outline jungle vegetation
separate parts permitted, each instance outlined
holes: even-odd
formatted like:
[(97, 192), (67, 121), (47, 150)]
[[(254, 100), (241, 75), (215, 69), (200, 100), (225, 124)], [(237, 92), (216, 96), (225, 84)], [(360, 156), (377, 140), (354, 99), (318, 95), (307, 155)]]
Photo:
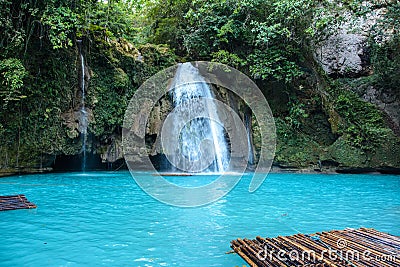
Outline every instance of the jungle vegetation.
[[(73, 121), (68, 121), (68, 114), (72, 114), (79, 103), (79, 50), (84, 51), (90, 77), (87, 102), (92, 114), (89, 130), (100, 144), (106, 145), (120, 132), (125, 109), (134, 92), (147, 78), (164, 68), (180, 62), (196, 60), (216, 61), (235, 67), (252, 78), (266, 94), (276, 118), (278, 141), (276, 161), (283, 165), (305, 167), (320, 161), (334, 159), (340, 164), (356, 167), (388, 165), (400, 167), (399, 156), (400, 147), (398, 135), (381, 110), (372, 104), (364, 102), (348, 87), (366, 85), (390, 88), (396, 92), (400, 91), (400, 9), (400, 2), (393, 0), (353, 0), (339, 1), (319, 0), (110, 0), (106, 1), (86, 0), (0, 0), (0, 139), (0, 168), (38, 167), (44, 165), (49, 156), (78, 154), (81, 146), (79, 136)], [(314, 46), (335, 34), (342, 23), (352, 17), (367, 17), (370, 12), (382, 8), (387, 10), (374, 25), (369, 40), (371, 74), (367, 77), (328, 77), (313, 59)], [(382, 42), (388, 32), (391, 36), (388, 41)]]

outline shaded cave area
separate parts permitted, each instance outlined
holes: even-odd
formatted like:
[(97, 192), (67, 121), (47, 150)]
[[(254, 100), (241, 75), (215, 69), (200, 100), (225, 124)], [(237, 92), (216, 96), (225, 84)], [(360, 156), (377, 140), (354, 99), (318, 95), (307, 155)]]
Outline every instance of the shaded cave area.
[(124, 159), (119, 159), (114, 162), (103, 162), (100, 155), (91, 153), (87, 153), (86, 158), (86, 165), (83, 169), (83, 154), (73, 155), (58, 155), (55, 159), (51, 167), (52, 167), (53, 171), (58, 172), (77, 171), (75, 172), (96, 171), (109, 171), (124, 170), (128, 170)]

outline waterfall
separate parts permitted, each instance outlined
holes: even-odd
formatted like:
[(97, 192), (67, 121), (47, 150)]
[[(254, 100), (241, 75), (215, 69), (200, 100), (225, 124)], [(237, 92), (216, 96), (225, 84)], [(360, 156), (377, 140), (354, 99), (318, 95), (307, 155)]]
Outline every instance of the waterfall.
[(87, 136), (88, 120), (87, 113), (85, 105), (85, 93), (86, 95), (85, 89), (86, 91), (85, 84), (85, 61), (82, 49), (82, 40), (78, 40), (81, 65), (81, 77), (80, 81), (81, 91), (81, 98), (80, 119), (79, 117), (80, 124), (79, 128), (82, 135), (82, 153), (83, 157), (82, 162), (82, 171), (85, 171), (86, 167), (86, 150)]
[(255, 164), (254, 163), (254, 155), (252, 143), (251, 130), (251, 114), (250, 114), (246, 112), (244, 115), (244, 121), (247, 134), (248, 152), (249, 156), (248, 159), (248, 163), (251, 165)]
[[(181, 155), (192, 161), (198, 160), (201, 156), (200, 147), (202, 141), (207, 139), (211, 141), (214, 151), (215, 157), (212, 164), (206, 171), (222, 172), (227, 170), (229, 162), (229, 150), (227, 142), (225, 138), (223, 124), (220, 119), (217, 112), (217, 108), (214, 103), (207, 102), (207, 104), (199, 108), (203, 108), (202, 113), (207, 113), (207, 118), (196, 118), (189, 122), (181, 129), (175, 128), (175, 130), (181, 132), (171, 133), (179, 135), (179, 147)], [(199, 112), (195, 107), (187, 105), (185, 107), (185, 102), (195, 99), (205, 98), (214, 99), (214, 96), (209, 85), (208, 85), (200, 74), (197, 68), (190, 63), (184, 63), (179, 66), (174, 78), (174, 89), (172, 93), (174, 107), (183, 107), (186, 112)], [(189, 168), (185, 168), (187, 171)]]

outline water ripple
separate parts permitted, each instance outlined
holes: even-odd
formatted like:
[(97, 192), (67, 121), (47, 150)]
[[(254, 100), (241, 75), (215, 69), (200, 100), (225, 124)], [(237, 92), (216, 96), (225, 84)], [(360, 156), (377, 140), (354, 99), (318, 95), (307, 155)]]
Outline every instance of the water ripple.
[(1, 266), (82, 266), (86, 265), (170, 266), (241, 266), (245, 263), (236, 255), (226, 255), (230, 240), (239, 237), (272, 236), (294, 234), (298, 232), (309, 233), (325, 230), (364, 226), (399, 235), (400, 207), (400, 176), (364, 175), (316, 175), (294, 174), (271, 174), (257, 192), (251, 194), (247, 192), (250, 179), (244, 178), (231, 193), (213, 204), (198, 208), (183, 209), (162, 204), (145, 194), (135, 183), (128, 172), (108, 173), (93, 172), (82, 175), (77, 173), (36, 175), (2, 178), (0, 184), (0, 195), (23, 193), (39, 207), (35, 210), (21, 210), (0, 212), (0, 227), (1, 237), (0, 248)]

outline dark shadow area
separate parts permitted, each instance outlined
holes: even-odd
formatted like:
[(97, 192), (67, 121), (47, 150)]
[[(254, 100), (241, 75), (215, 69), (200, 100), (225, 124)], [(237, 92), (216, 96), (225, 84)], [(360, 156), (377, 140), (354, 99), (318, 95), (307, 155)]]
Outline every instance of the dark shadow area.
[(83, 167), (83, 154), (75, 155), (58, 155), (55, 159), (53, 165), (53, 170), (58, 172), (61, 171), (82, 171), (103, 170), (107, 170), (108, 166), (108, 163), (103, 163), (99, 155), (88, 153), (87, 156), (85, 170)]

